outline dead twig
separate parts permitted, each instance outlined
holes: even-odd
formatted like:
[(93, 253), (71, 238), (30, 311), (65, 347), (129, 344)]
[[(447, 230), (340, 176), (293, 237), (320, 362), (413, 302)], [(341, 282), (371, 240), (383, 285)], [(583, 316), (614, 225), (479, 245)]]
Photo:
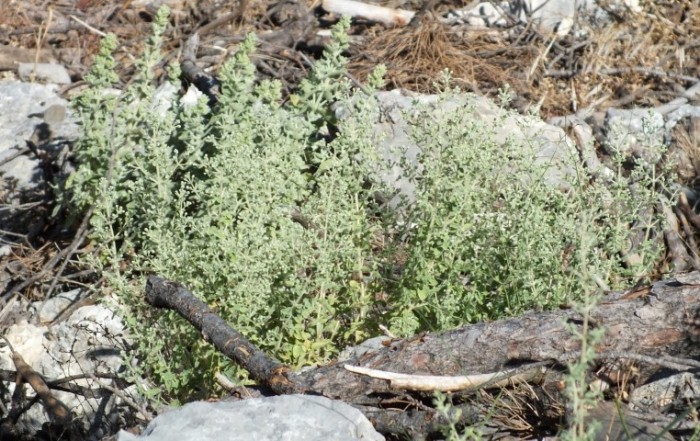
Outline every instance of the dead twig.
[(97, 29), (73, 15), (68, 16), (79, 24), (87, 29), (91, 32), (102, 37), (106, 37), (108, 35), (107, 34)]
[(2, 296), (3, 302), (7, 302), (16, 294), (22, 290), (45, 277), (49, 272), (53, 270), (60, 261), (64, 258), (69, 259), (88, 234), (89, 218), (93, 211), (93, 206), (87, 212), (76, 233), (75, 237), (69, 246), (63, 249), (49, 260), (39, 272), (28, 278), (23, 282), (15, 286)]
[(42, 376), (32, 369), (24, 360), (19, 353), (15, 351), (8, 339), (2, 336), (6, 343), (11, 353), (12, 360), (15, 365), (17, 374), (17, 387), (19, 388), (24, 381), (29, 383), (43, 403), (52, 422), (61, 426), (69, 424), (73, 417), (71, 412), (65, 404), (54, 397)]
[(686, 194), (680, 191), (678, 205), (688, 221), (697, 229), (700, 229), (700, 217), (690, 206)]
[(542, 375), (546, 366), (552, 364), (551, 360), (529, 364), (516, 368), (493, 373), (464, 376), (436, 376), (403, 374), (344, 364), (345, 369), (351, 372), (379, 379), (388, 380), (392, 388), (416, 391), (449, 391), (472, 392), (482, 389), (506, 387), (525, 382), (530, 382)]
[(29, 152), (31, 148), (27, 147), (23, 147), (23, 148), (17, 150), (16, 152), (9, 156), (0, 160), (0, 166), (2, 166), (23, 155)]
[(674, 212), (679, 220), (682, 226), (684, 234), (685, 239), (688, 244), (688, 249), (691, 255), (694, 269), (700, 269), (700, 258), (698, 254), (698, 247), (697, 242), (695, 239), (695, 233), (692, 229), (690, 224), (685, 215), (677, 205), (674, 209)]
[(682, 272), (687, 270), (689, 260), (691, 260), (679, 232), (679, 222), (673, 210), (665, 203), (661, 200), (660, 204), (660, 208), (666, 219), (667, 223), (667, 227), (664, 232), (665, 237), (668, 249), (668, 254), (671, 259), (671, 263), (673, 267), (674, 272)]
[(125, 404), (126, 404), (137, 412), (141, 414), (146, 422), (150, 422), (153, 418), (153, 414), (146, 409), (142, 406), (141, 406), (125, 394), (124, 394), (122, 390), (107, 384), (100, 381), (96, 375), (89, 373), (91, 374), (86, 374), (88, 378), (90, 378), (100, 385), (100, 387), (112, 393), (122, 399)]
[(235, 12), (227, 14), (221, 17), (216, 19), (209, 23), (197, 29), (197, 34), (202, 35), (206, 34), (212, 30), (228, 23), (239, 19), (242, 17), (242, 13), (241, 8)]
[(269, 387), (277, 394), (298, 393), (302, 392), (291, 370), (275, 359), (267, 355), (249, 341), (237, 331), (229, 327), (225, 320), (216, 315), (210, 308), (181, 285), (156, 276), (149, 276), (146, 285), (146, 299), (149, 304), (157, 308), (164, 308), (177, 311), (197, 329), (201, 332), (206, 341), (210, 341), (223, 353), (248, 371), (254, 380)]
[(184, 77), (209, 98), (209, 107), (213, 106), (217, 103), (221, 93), (220, 86), (220, 82), (213, 76), (208, 74), (201, 68), (196, 65), (196, 53), (200, 43), (200, 38), (198, 33), (194, 33), (185, 43), (182, 54), (181, 70)]

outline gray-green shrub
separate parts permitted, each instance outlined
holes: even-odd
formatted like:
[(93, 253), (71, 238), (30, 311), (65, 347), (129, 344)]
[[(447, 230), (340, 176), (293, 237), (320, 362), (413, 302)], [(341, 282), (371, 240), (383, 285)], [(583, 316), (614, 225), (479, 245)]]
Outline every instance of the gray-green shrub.
[[(424, 171), (413, 177), (418, 189), (416, 203), (402, 207), (405, 218), (399, 225), (390, 212), (380, 210), (373, 197), (374, 191), (389, 191), (380, 182), (368, 183), (378, 160), (373, 125), (380, 111), (371, 90), (380, 85), (380, 74), (374, 76), (366, 92), (356, 93), (343, 75), (348, 23), (343, 19), (333, 30), (334, 41), (295, 94), (283, 101), (277, 81), (257, 81), (249, 56), (256, 43), (249, 37), (221, 71), (222, 97), (212, 109), (203, 97), (195, 106), (184, 106), (174, 95), (169, 108), (161, 112), (154, 103), (154, 67), (159, 61), (160, 36), (168, 20), (164, 9), (155, 20), (154, 33), (139, 64), (140, 73), (120, 96), (104, 92), (116, 82), (111, 52), (116, 44), (112, 36), (106, 38), (88, 79), (90, 86), (75, 102), (86, 133), (75, 149), (79, 167), (66, 186), (78, 214), (93, 206), (90, 237), (99, 250), (91, 263), (104, 272), (134, 338), (131, 368), (161, 384), (167, 398), (187, 397), (214, 389), (214, 372), (243, 375), (173, 312), (152, 311), (143, 300), (144, 275), (154, 272), (184, 284), (262, 349), (294, 367), (328, 361), (344, 346), (371, 336), (382, 322), (401, 334), (441, 329), (488, 318), (515, 314), (530, 308), (547, 308), (591, 293), (591, 283), (581, 283), (581, 274), (592, 274), (614, 287), (625, 285), (648, 269), (659, 253), (651, 247), (636, 268), (625, 268), (620, 257), (638, 211), (655, 205), (653, 186), (645, 187), (632, 199), (623, 184), (614, 193), (614, 211), (599, 202), (604, 189), (589, 182), (582, 169), (567, 195), (543, 184), (526, 140), (513, 140), (504, 146), (494, 144), (492, 129), (472, 122), (463, 108), (436, 119), (424, 113), (412, 118), (413, 136), (423, 150)], [(339, 102), (349, 110), (347, 118), (336, 120), (331, 106)], [(506, 157), (515, 167), (516, 174), (499, 173)], [(179, 88), (178, 67), (168, 69), (173, 87)], [(645, 233), (656, 225), (643, 225)]]
[[(657, 202), (657, 190), (665, 181), (640, 167), (633, 169), (632, 178), (643, 183), (635, 186), (633, 195), (620, 163), (616, 177), (609, 182), (593, 182), (576, 160), (570, 164), (577, 173), (567, 177), (569, 190), (565, 192), (545, 182), (545, 165), (536, 163), (538, 145), (522, 139), (510, 139), (504, 144), (497, 143), (494, 129), (469, 116), (475, 112), (467, 106), (438, 117), (427, 109), (411, 116), (414, 138), (422, 150), (423, 172), (415, 179), (417, 202), (409, 208), (409, 227), (403, 234), (407, 256), (402, 276), (392, 291), (392, 328), (408, 334), (426, 329), (440, 330), (466, 323), (517, 314), (532, 308), (552, 308), (580, 298), (601, 287), (622, 288), (646, 276), (663, 252), (652, 240), (660, 229), (659, 216), (649, 216)], [(646, 239), (638, 248), (639, 260), (626, 259), (631, 238), (641, 234)], [(447, 90), (443, 94), (444, 101), (457, 91)]]

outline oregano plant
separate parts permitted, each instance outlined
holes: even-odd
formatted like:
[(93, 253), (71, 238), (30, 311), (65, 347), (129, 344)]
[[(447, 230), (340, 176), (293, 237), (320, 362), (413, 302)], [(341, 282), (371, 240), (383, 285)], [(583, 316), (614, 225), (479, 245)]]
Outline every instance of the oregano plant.
[[(659, 223), (654, 216), (644, 226), (632, 223), (637, 212), (655, 206), (657, 183), (645, 183), (643, 173), (633, 197), (620, 174), (613, 206), (600, 203), (608, 185), (591, 181), (577, 162), (567, 193), (546, 184), (527, 140), (510, 139), (505, 145), (495, 142), (494, 129), (469, 117), (469, 104), (435, 114), (427, 107), (407, 115), (413, 139), (420, 148), (421, 170), (406, 170), (417, 191), (415, 201), (404, 200), (396, 210), (383, 206), (376, 194), (392, 194), (394, 187), (376, 178), (381, 138), (374, 126), (383, 114), (374, 91), (383, 84), (380, 67), (359, 91), (345, 76), (349, 20), (343, 19), (333, 28), (333, 39), (306, 79), (288, 96), (283, 97), (279, 81), (258, 80), (252, 60), (256, 39), (248, 36), (220, 70), (221, 94), (216, 104), (182, 99), (178, 66), (169, 66), (167, 83), (158, 86), (153, 72), (158, 62), (168, 12), (164, 8), (155, 18), (152, 37), (137, 64), (139, 72), (124, 90), (116, 91), (113, 36), (106, 37), (87, 80), (90, 87), (73, 102), (83, 123), (84, 136), (74, 149), (78, 168), (65, 189), (78, 216), (90, 211), (90, 239), (97, 250), (89, 263), (104, 274), (113, 303), (130, 328), (134, 350), (125, 353), (131, 374), (149, 377), (157, 387), (143, 393), (177, 400), (216, 392), (216, 372), (244, 382), (246, 377), (175, 313), (151, 310), (142, 299), (145, 276), (153, 272), (183, 284), (260, 348), (295, 368), (333, 360), (339, 350), (376, 334), (381, 323), (403, 336), (425, 330), (441, 330), (484, 319), (494, 319), (534, 308), (547, 308), (589, 294), (589, 287), (578, 284), (583, 269), (613, 287), (624, 286), (655, 262), (660, 250), (648, 246), (634, 271), (624, 262), (622, 245), (641, 230), (650, 240)], [(461, 93), (446, 82), (441, 99), (446, 101)], [(583, 249), (581, 237), (592, 238), (594, 245)]]

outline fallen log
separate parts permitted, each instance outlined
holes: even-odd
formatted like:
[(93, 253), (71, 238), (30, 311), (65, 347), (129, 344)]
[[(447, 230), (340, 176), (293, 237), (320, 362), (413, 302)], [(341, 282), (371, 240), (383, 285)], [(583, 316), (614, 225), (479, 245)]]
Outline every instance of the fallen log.
[[(376, 422), (378, 413), (384, 411), (389, 397), (404, 402), (415, 401), (421, 394), (410, 391), (426, 389), (413, 387), (410, 382), (393, 382), (387, 374), (410, 374), (415, 377), (428, 376), (468, 376), (474, 374), (493, 374), (490, 381), (465, 386), (462, 392), (473, 392), (526, 373), (541, 383), (560, 381), (562, 368), (579, 355), (580, 341), (566, 327), (567, 323), (579, 326), (584, 322), (579, 313), (571, 309), (526, 314), (519, 317), (471, 325), (441, 333), (423, 334), (406, 339), (389, 341), (384, 348), (366, 353), (359, 357), (296, 374), (252, 345), (182, 286), (157, 276), (150, 276), (146, 286), (146, 299), (152, 306), (175, 310), (192, 324), (221, 351), (250, 372), (253, 379), (279, 393), (311, 393), (342, 400), (357, 407)], [(677, 370), (697, 369), (698, 363), (688, 360), (700, 354), (700, 272), (681, 275), (636, 291), (608, 295), (591, 311), (588, 326), (606, 329), (604, 338), (596, 348), (598, 359), (629, 359), (653, 368), (660, 366)], [(385, 427), (383, 431), (393, 433), (422, 431), (421, 435), (445, 423), (428, 412), (414, 415), (423, 425), (406, 428)], [(467, 408), (463, 413), (472, 421), (477, 408)]]

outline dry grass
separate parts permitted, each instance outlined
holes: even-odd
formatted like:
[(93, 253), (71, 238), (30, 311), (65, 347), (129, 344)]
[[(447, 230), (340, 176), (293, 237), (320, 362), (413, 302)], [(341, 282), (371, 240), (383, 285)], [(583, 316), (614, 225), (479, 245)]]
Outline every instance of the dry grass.
[(501, 431), (505, 431), (520, 439), (538, 439), (548, 435), (553, 435), (552, 429), (561, 426), (565, 416), (564, 400), (559, 390), (553, 391), (547, 391), (540, 387), (524, 383), (513, 388), (504, 388), (493, 393), (481, 392), (478, 398), (479, 403), (487, 409), (491, 409), (489, 425), (498, 427)]
[(531, 62), (536, 52), (525, 46), (509, 46), (499, 33), (491, 30), (466, 30), (456, 31), (448, 26), (429, 18), (417, 27), (405, 27), (388, 30), (379, 34), (358, 50), (349, 67), (354, 72), (363, 80), (379, 62), (388, 66), (388, 89), (399, 87), (421, 92), (433, 92), (435, 88), (434, 83), (445, 69), (450, 69), (457, 86), (476, 92), (483, 92), (495, 90), (507, 82), (522, 84), (524, 80), (518, 71), (521, 64)]
[[(364, 42), (352, 50), (350, 70), (362, 80), (376, 64), (383, 63), (388, 67), (387, 88), (402, 87), (419, 92), (435, 92), (434, 83), (446, 68), (452, 70), (457, 86), (492, 97), (506, 82), (517, 95), (514, 104), (521, 110), (540, 110), (544, 117), (569, 114), (583, 108), (602, 109), (609, 107), (653, 106), (670, 101), (700, 78), (700, 0), (642, 1), (643, 13), (625, 16), (607, 26), (594, 29), (586, 17), (580, 17), (575, 29), (586, 32), (562, 37), (553, 37), (531, 25), (520, 25), (507, 29), (478, 30), (464, 26), (447, 26), (426, 16), (421, 26), (387, 29), (358, 22), (352, 32), (364, 36)], [(133, 72), (133, 60), (150, 31), (150, 19), (156, 11), (129, 1), (79, 1), (14, 0), (1, 5), (0, 43), (32, 49), (37, 47), (38, 30), (43, 27), (47, 34), (40, 40), (44, 48), (71, 49), (72, 60), (58, 59), (79, 75), (85, 72), (99, 46), (99, 36), (69, 17), (73, 14), (103, 32), (115, 32), (121, 43), (117, 56), (123, 80), (127, 81)], [(178, 56), (180, 45), (194, 30), (211, 25), (203, 38), (200, 53), (206, 64), (218, 66), (229, 52), (234, 51), (241, 36), (249, 32), (284, 31), (287, 25), (276, 23), (283, 12), (275, 1), (249, 2), (242, 20), (216, 21), (236, 12), (237, 2), (181, 0), (173, 3), (172, 25), (165, 34), (166, 62)], [(289, 52), (272, 53), (259, 66), (263, 75), (275, 76), (293, 89), (300, 70), (308, 68)], [(49, 22), (49, 6), (54, 16)], [(307, 38), (315, 34), (310, 28)]]
[(482, 94), (494, 96), (506, 82), (518, 96), (516, 103), (522, 110), (533, 107), (542, 111), (543, 116), (565, 115), (587, 107), (598, 109), (610, 107), (655, 106), (676, 98), (680, 90), (686, 89), (700, 79), (700, 3), (696, 0), (643, 2), (644, 12), (601, 28), (595, 28), (582, 16), (576, 28), (587, 33), (574, 37), (570, 35), (562, 38), (546, 34), (531, 26), (522, 26), (503, 31), (479, 31), (462, 27), (448, 27), (433, 20), (426, 21), (418, 28), (401, 28), (378, 32), (357, 49), (350, 68), (362, 79), (379, 62), (388, 66), (388, 88), (401, 87), (420, 92), (435, 92), (434, 83), (444, 68), (451, 69), (459, 86)]

